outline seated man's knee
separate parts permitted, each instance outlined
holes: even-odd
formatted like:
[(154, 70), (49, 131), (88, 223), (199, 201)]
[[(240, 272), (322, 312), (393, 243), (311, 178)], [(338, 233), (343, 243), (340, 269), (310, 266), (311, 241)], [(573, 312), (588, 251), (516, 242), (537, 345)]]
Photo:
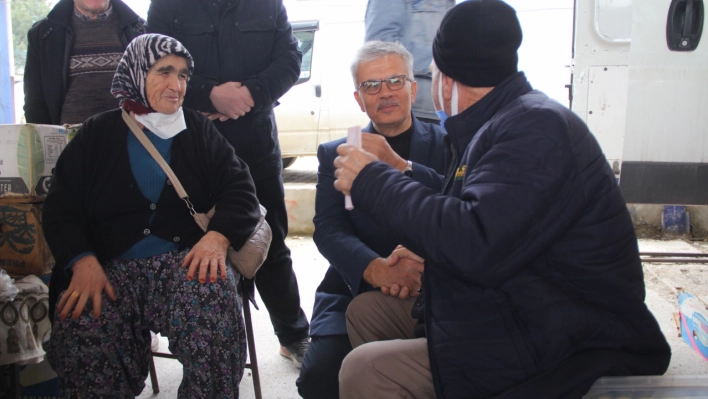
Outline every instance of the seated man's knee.
[(368, 381), (367, 374), (371, 371), (372, 355), (368, 344), (357, 347), (345, 357), (339, 372), (339, 386), (340, 392), (353, 394), (359, 392), (363, 381)]
[(377, 299), (377, 297), (381, 295), (381, 293), (377, 291), (373, 291), (369, 292), (363, 293), (354, 298), (351, 302), (347, 308), (346, 313), (346, 318), (348, 322), (358, 319), (362, 314), (369, 314)]

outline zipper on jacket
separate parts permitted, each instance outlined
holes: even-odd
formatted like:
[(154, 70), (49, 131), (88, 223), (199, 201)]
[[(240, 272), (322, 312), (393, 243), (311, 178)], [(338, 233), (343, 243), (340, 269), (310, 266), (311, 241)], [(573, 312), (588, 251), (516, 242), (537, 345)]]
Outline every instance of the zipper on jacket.
[(447, 194), (450, 188), (450, 183), (454, 180), (457, 164), (457, 149), (455, 145), (448, 135), (444, 135), (444, 139), (447, 143), (450, 151), (451, 158), (450, 163), (447, 170), (447, 174), (445, 180), (442, 193)]
[(66, 92), (68, 88), (68, 80), (70, 64), (71, 51), (73, 47), (73, 30), (70, 25), (65, 28), (66, 33), (65, 34), (64, 64), (63, 68), (62, 83), (63, 84), (62, 91), (65, 93), (62, 97), (62, 109), (64, 104)]

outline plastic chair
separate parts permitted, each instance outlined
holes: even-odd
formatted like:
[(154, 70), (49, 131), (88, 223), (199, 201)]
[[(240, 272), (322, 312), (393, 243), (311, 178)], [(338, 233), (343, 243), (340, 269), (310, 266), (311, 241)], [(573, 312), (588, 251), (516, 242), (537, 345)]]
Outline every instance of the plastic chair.
[[(249, 362), (246, 363), (245, 368), (251, 369), (255, 395), (256, 399), (262, 399), (259, 371), (258, 367), (253, 329), (251, 318), (250, 306), (246, 290), (242, 288), (241, 292), (246, 330), (246, 334), (249, 357)], [(153, 389), (153, 393), (156, 394), (160, 392), (154, 360), (154, 357), (158, 357), (172, 359), (178, 359), (172, 353), (156, 352), (151, 353), (149, 361), (149, 373)]]

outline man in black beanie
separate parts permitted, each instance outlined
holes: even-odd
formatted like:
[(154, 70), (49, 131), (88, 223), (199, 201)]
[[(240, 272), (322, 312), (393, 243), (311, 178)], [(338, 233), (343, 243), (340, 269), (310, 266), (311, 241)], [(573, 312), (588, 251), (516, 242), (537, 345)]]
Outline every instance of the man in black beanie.
[(425, 259), (423, 289), (424, 307), (415, 315), (424, 318), (424, 337), (412, 338), (414, 320), (409, 314), (413, 301), (402, 307), (376, 291), (361, 295), (347, 309), (348, 332), (354, 349), (346, 358), (339, 373), (341, 398), (407, 397), (422, 398), (580, 398), (600, 376), (664, 374), (670, 361), (670, 348), (646, 304), (643, 273), (631, 219), (613, 173), (598, 144), (582, 120), (565, 107), (530, 86), (523, 73), (517, 71), (517, 51), (523, 36), (514, 10), (500, 0), (468, 0), (451, 9), (443, 19), (433, 45), (433, 97), (447, 129), (453, 159), (442, 194), (421, 185), (362, 150), (344, 144), (338, 148), (335, 188), (351, 196), (355, 209), (378, 222), (384, 233)]

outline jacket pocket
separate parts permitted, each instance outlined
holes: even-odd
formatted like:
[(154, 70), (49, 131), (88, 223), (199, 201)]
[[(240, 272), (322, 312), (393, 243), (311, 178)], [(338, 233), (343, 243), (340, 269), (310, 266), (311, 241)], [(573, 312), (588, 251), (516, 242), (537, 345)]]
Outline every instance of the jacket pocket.
[(242, 56), (248, 53), (248, 59), (240, 61), (243, 68), (243, 72), (247, 75), (254, 75), (267, 68), (270, 61), (273, 48), (276, 24), (272, 18), (249, 21), (239, 21), (235, 22), (235, 36), (234, 38), (239, 51), (236, 53)]
[(204, 23), (196, 23), (177, 22), (175, 25), (175, 38), (182, 43), (196, 61), (195, 66), (198, 74), (203, 75), (214, 76), (213, 71), (203, 71), (210, 65), (216, 65), (215, 61), (211, 61), (210, 58), (216, 31), (216, 27), (212, 24)]

